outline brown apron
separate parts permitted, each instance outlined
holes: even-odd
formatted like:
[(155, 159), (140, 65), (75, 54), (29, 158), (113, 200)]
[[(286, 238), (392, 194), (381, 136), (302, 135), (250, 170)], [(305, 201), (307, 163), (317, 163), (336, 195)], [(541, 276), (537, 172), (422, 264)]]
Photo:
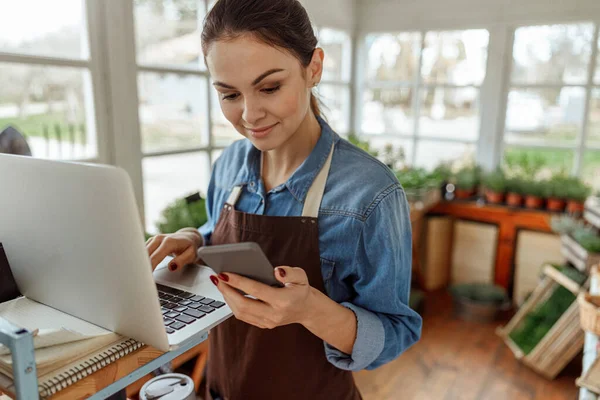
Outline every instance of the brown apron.
[[(270, 330), (258, 328), (232, 317), (213, 329), (210, 334), (210, 348), (207, 375), (207, 398), (217, 395), (224, 400), (307, 399), (350, 400), (362, 399), (351, 372), (339, 369), (327, 361), (323, 341), (299, 324), (292, 324)], [(236, 187), (224, 206), (212, 237), (212, 245), (245, 242), (255, 242), (259, 244), (273, 266), (285, 265), (303, 268), (307, 274), (310, 285), (325, 293), (321, 270), (319, 246), (318, 212), (330, 166), (333, 150), (333, 144), (329, 157), (314, 181), (307, 195), (302, 216), (296, 217), (267, 216), (238, 212), (234, 207), (241, 188)]]

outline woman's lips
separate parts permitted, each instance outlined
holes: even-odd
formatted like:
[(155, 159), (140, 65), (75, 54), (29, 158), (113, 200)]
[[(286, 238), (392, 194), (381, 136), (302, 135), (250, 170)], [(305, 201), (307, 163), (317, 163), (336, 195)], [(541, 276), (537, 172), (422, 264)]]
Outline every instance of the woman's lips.
[(277, 123), (272, 125), (264, 127), (258, 128), (246, 128), (253, 137), (259, 139), (266, 137), (272, 130), (277, 124)]

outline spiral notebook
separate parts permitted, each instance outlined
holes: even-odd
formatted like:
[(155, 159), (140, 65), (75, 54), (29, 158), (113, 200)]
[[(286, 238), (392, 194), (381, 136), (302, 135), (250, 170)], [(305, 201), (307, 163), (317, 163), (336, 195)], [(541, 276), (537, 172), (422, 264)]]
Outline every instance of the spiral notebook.
[[(88, 323), (84, 321), (24, 297), (20, 297), (11, 301), (0, 304), (0, 317), (4, 318), (16, 325), (24, 327), (34, 333), (35, 358), (40, 397), (50, 396), (107, 365), (143, 346), (140, 342), (125, 337)], [(12, 357), (6, 348), (0, 345), (0, 372), (9, 383), (4, 382), (3, 387), (13, 391)]]
[[(55, 369), (42, 375), (38, 371), (38, 389), (40, 397), (43, 398), (53, 395), (93, 373), (110, 364), (142, 347), (143, 344), (132, 339), (121, 337), (111, 344), (77, 359), (67, 364), (63, 364)], [(14, 393), (12, 370), (1, 366), (0, 370), (5, 381), (2, 385), (10, 391)]]

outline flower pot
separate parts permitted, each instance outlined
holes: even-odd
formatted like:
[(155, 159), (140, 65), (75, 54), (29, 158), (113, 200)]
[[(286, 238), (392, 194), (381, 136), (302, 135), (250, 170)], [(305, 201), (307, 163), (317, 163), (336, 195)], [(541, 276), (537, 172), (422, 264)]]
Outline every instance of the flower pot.
[(462, 189), (456, 188), (455, 191), (455, 195), (457, 199), (467, 199), (473, 196), (474, 194), (474, 189)]
[(525, 206), (528, 208), (533, 209), (537, 209), (542, 208), (543, 204), (543, 199), (539, 197), (535, 196), (527, 195), (525, 198)]
[(500, 204), (504, 202), (504, 193), (500, 192), (486, 191), (485, 194), (486, 201), (491, 204)]
[(501, 312), (510, 308), (511, 303), (503, 288), (492, 284), (474, 283), (465, 283), (451, 286), (450, 291), (453, 301), (455, 315), (464, 320), (478, 322), (491, 322), (497, 320)]
[(566, 211), (571, 214), (582, 214), (584, 210), (584, 203), (578, 201), (570, 200), (567, 203), (566, 207)]
[(515, 207), (520, 207), (522, 203), (523, 199), (523, 198), (520, 194), (516, 193), (508, 193), (506, 197), (506, 201), (507, 205)]
[(547, 210), (556, 212), (560, 212), (564, 211), (566, 203), (563, 199), (555, 198), (548, 198), (547, 201), (547, 207), (546, 205)]

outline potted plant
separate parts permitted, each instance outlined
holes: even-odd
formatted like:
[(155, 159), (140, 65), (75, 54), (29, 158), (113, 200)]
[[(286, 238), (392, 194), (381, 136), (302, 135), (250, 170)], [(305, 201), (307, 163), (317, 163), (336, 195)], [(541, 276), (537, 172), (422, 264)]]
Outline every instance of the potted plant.
[(457, 199), (467, 199), (471, 197), (476, 193), (476, 189), (478, 184), (478, 180), (477, 171), (475, 168), (468, 167), (464, 168), (457, 173), (454, 178), (454, 183), (456, 188), (455, 193)]
[(533, 180), (524, 181), (523, 190), (525, 197), (525, 207), (532, 209), (539, 209), (543, 207), (544, 201), (545, 186), (545, 182), (541, 182)]
[(520, 179), (515, 177), (507, 180), (507, 185), (506, 204), (513, 207), (521, 207), (523, 200), (523, 181)]
[(160, 233), (172, 233), (182, 228), (189, 227), (199, 227), (207, 221), (207, 216), (205, 199), (197, 192), (183, 198), (177, 199), (168, 205), (161, 213), (161, 219), (157, 224), (157, 228)]
[(455, 314), (464, 319), (468, 320), (484, 322), (494, 321), (498, 316), (500, 311), (506, 310), (510, 305), (510, 301), (504, 288), (497, 285), (485, 283), (465, 283), (451, 286), (449, 290), (453, 299)]
[(591, 188), (584, 183), (580, 179), (573, 178), (569, 183), (567, 187), (567, 193), (566, 197), (567, 199), (566, 212), (573, 214), (582, 214), (584, 210), (584, 204), (586, 199), (591, 193)]
[(566, 179), (561, 176), (555, 176), (547, 182), (544, 195), (545, 195), (547, 201), (546, 206), (547, 211), (560, 212), (564, 211), (566, 205), (567, 189)]
[(485, 197), (487, 202), (493, 204), (499, 204), (503, 203), (506, 189), (507, 187), (507, 181), (505, 176), (501, 169), (495, 171), (487, 174), (483, 176), (482, 184), (485, 192)]

